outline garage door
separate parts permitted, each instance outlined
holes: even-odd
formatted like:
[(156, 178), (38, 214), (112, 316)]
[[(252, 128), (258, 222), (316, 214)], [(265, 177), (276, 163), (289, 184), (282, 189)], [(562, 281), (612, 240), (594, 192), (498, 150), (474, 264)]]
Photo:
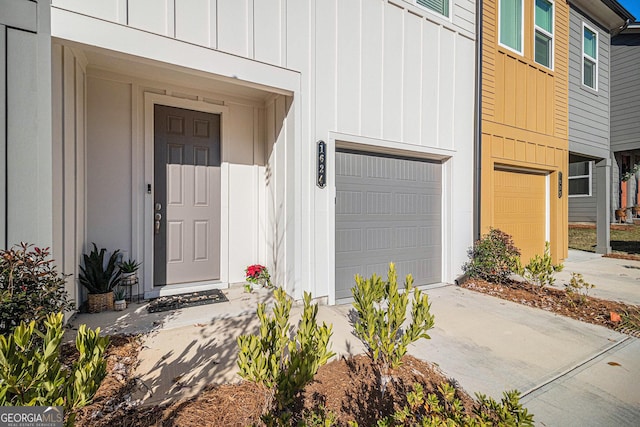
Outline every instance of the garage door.
[(336, 159), (336, 299), (350, 298), (356, 273), (369, 278), (374, 272), (385, 278), (389, 262), (395, 261), (399, 276), (403, 279), (406, 274), (411, 273), (417, 285), (441, 282), (441, 163), (350, 152), (337, 152)]
[(543, 254), (546, 235), (546, 212), (547, 208), (546, 199), (546, 175), (517, 171), (495, 170), (494, 179), (494, 227), (512, 235), (515, 245), (520, 249), (522, 261), (527, 262), (534, 254)]

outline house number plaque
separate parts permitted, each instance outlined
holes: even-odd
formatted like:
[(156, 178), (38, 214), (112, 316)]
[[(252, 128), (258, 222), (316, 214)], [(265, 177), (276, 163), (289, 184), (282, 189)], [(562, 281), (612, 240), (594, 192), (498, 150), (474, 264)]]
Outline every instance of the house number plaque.
[(317, 144), (317, 186), (321, 188), (325, 188), (326, 184), (326, 145), (324, 141), (320, 140)]
[(561, 171), (559, 172), (558, 173), (558, 198), (562, 198), (563, 190), (563, 180), (562, 182), (563, 175)]

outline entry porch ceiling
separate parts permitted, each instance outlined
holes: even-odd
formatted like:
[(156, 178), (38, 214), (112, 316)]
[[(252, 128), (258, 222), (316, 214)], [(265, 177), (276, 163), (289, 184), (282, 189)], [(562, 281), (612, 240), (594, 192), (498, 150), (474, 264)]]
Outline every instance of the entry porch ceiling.
[(235, 81), (225, 77), (173, 64), (170, 64), (113, 51), (63, 40), (55, 40), (61, 44), (72, 47), (76, 52), (81, 54), (86, 60), (87, 70), (96, 69), (145, 80), (159, 81), (173, 85), (238, 97), (257, 102), (263, 102), (280, 91), (274, 92), (245, 84), (241, 81)]

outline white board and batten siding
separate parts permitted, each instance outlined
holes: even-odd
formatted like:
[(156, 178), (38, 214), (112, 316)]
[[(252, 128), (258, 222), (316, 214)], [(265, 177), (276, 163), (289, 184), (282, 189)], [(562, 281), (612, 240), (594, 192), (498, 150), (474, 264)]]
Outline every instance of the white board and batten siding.
[(52, 182), (50, 134), (51, 130), (51, 71), (50, 62), (51, 43), (49, 17), (50, 5), (46, 2), (36, 2), (24, 0), (0, 0), (0, 195), (0, 248), (10, 247), (23, 241), (44, 247), (52, 246), (52, 195), (51, 188)]
[[(228, 146), (229, 186), (242, 181), (243, 191), (228, 187), (229, 221), (239, 220), (228, 225), (229, 241), (253, 244), (252, 233), (277, 232), (260, 252), (230, 251), (228, 264), (234, 275), (229, 280), (238, 280), (253, 254), (275, 265), (290, 292), (298, 299), (306, 289), (316, 296), (330, 296), (334, 282), (335, 218), (335, 151), (340, 145), (442, 161), (442, 281), (452, 282), (465, 259), (466, 248), (472, 244), (472, 189), (475, 46), (475, 1), (451, 0), (450, 18), (442, 17), (405, 0), (164, 0), (53, 0), (53, 6), (63, 14), (85, 15), (156, 35), (158, 46), (164, 46), (168, 37), (184, 43), (182, 52), (163, 52), (162, 61), (180, 66), (180, 56), (194, 46), (247, 59), (239, 73), (246, 77), (246, 70), (269, 65), (293, 73), (288, 88), (272, 87), (275, 95), (265, 101), (263, 106), (245, 111), (224, 99), (228, 95), (207, 94), (229, 106), (229, 118), (236, 140)], [(325, 140), (329, 155), (327, 189), (315, 187), (316, 148), (315, 141)], [(114, 144), (113, 139), (96, 132), (105, 125), (89, 127), (87, 141), (88, 164), (99, 174), (103, 168), (89, 152), (105, 152), (97, 144)], [(88, 112), (105, 110), (93, 96), (103, 93), (108, 100), (109, 78), (88, 77)], [(133, 219), (141, 206), (131, 205), (130, 193), (117, 196), (131, 212), (121, 231), (134, 234), (131, 249), (135, 251), (143, 232)], [(117, 83), (118, 91), (125, 90), (134, 97), (127, 108), (129, 117), (142, 118), (131, 109), (142, 108), (137, 95), (143, 86), (132, 79)], [(138, 136), (128, 119), (120, 118), (129, 136), (118, 142), (131, 159)], [(258, 149), (266, 152), (268, 180), (253, 179), (262, 172), (250, 172)], [(258, 195), (259, 206), (241, 206), (247, 193)], [(143, 87), (171, 92), (162, 81), (149, 81)], [(186, 77), (181, 92), (201, 97)], [(87, 223), (93, 222), (93, 202), (87, 199)], [(216, 63), (207, 63), (207, 72), (216, 74)], [(254, 82), (237, 80), (238, 85), (250, 85)], [(143, 178), (132, 177), (133, 182), (143, 183)], [(225, 69), (220, 75), (234, 77)], [(82, 36), (73, 40), (82, 44)], [(285, 88), (291, 96), (282, 96)]]
[[(473, 103), (475, 55), (473, 37), (455, 24), (461, 20), (454, 12), (461, 10), (458, 3), (453, 4), (453, 24), (406, 2), (360, 1), (328, 1), (317, 7), (314, 15), (316, 54), (311, 58), (310, 85), (315, 87), (315, 101), (310, 105), (312, 118), (309, 141), (327, 140), (330, 156), (341, 148), (369, 152), (397, 154), (407, 157), (444, 159), (442, 170), (442, 260), (440, 280), (452, 282), (463, 263), (466, 250), (472, 242), (472, 192), (451, 190), (472, 188), (473, 132)], [(338, 226), (333, 191), (317, 190), (310, 206), (317, 212), (326, 213), (326, 223), (316, 221), (313, 242), (313, 257), (316, 261), (315, 276), (309, 282), (318, 284), (328, 283), (331, 292), (338, 263), (331, 253), (338, 244), (329, 238)], [(338, 157), (332, 157), (335, 161), (329, 164), (328, 188), (334, 188), (338, 182), (333, 165), (337, 165)], [(316, 168), (312, 145), (304, 155), (310, 169)], [(332, 296), (338, 300), (347, 294), (343, 292)]]

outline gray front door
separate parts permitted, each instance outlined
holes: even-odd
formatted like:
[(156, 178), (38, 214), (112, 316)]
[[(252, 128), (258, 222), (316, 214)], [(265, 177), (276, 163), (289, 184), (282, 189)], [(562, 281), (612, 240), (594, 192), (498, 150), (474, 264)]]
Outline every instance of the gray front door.
[(212, 281), (220, 279), (220, 115), (159, 105), (154, 106), (154, 286)]
[(441, 236), (441, 164), (437, 162), (384, 156), (354, 152), (336, 152), (336, 223), (336, 299), (350, 298), (355, 274), (368, 277), (375, 273), (385, 278), (389, 262), (394, 261), (402, 283), (406, 274), (412, 273), (416, 285), (421, 285), (440, 282), (442, 253)]

